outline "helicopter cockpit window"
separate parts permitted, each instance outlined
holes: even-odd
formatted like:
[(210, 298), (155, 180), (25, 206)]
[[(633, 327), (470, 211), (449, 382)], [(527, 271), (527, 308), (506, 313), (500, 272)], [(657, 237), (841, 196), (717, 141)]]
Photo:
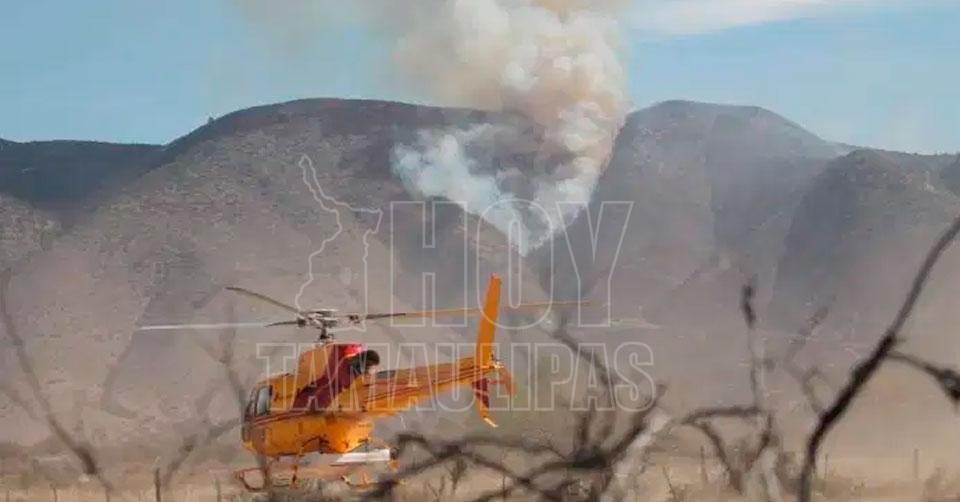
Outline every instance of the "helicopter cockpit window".
[(250, 393), (245, 407), (244, 414), (247, 419), (254, 416), (255, 407), (256, 403), (257, 395), (257, 390), (255, 387)]
[(272, 387), (266, 386), (259, 389), (256, 400), (255, 415), (258, 416), (269, 413), (272, 394)]

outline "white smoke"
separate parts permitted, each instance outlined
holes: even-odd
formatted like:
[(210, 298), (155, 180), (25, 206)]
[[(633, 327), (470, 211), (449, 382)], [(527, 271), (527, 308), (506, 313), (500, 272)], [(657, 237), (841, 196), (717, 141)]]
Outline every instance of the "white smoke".
[[(395, 146), (393, 168), (413, 192), (426, 196), (441, 196), (461, 203), (466, 211), (481, 215), (491, 204), (499, 207), (483, 216), (505, 234), (520, 212), (511, 209), (516, 178), (522, 176), (531, 202), (547, 211), (537, 224), (526, 217), (520, 251), (527, 252), (569, 222), (578, 205), (585, 206), (606, 163), (628, 107), (624, 70), (617, 56), (618, 27), (615, 18), (619, 2), (576, 0), (448, 0), (434, 4), (432, 13), (408, 17), (397, 60), (432, 96), (445, 104), (476, 107), (518, 114), (537, 129), (535, 148), (529, 148), (530, 136), (518, 122), (421, 132), (414, 143)], [(476, 154), (486, 148), (526, 151), (533, 165), (485, 165), (492, 157)]]

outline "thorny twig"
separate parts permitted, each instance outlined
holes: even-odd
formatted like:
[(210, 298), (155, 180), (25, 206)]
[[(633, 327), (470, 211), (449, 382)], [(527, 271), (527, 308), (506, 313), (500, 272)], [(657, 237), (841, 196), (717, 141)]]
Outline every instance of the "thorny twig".
[(235, 429), (239, 424), (239, 419), (230, 419), (217, 423), (210, 423), (208, 418), (204, 418), (202, 425), (202, 430), (190, 434), (183, 438), (175, 456), (167, 462), (162, 474), (162, 486), (168, 487), (179, 470), (196, 451), (214, 442), (228, 432)]
[[(242, 420), (244, 412), (246, 394), (244, 382), (236, 368), (235, 351), (236, 328), (228, 328), (220, 336), (220, 350), (214, 350), (207, 346), (202, 345), (209, 355), (220, 364), (223, 369), (236, 404), (238, 421)], [(267, 496), (267, 500), (273, 500), (275, 495), (269, 472), (267, 460), (263, 455), (253, 454), (263, 479), (263, 490)], [(228, 301), (225, 310), (225, 318), (227, 323), (234, 323), (236, 319), (235, 307), (233, 301)]]
[(104, 474), (90, 446), (71, 436), (55, 414), (50, 403), (42, 389), (39, 378), (34, 368), (27, 352), (25, 343), (18, 331), (9, 309), (7, 294), (10, 280), (12, 276), (11, 270), (7, 269), (0, 273), (0, 319), (8, 336), (12, 342), (18, 363), (34, 400), (38, 404), (39, 412), (48, 427), (55, 436), (77, 459), (80, 463), (83, 474), (97, 479), (108, 495), (114, 492), (114, 487)]
[(661, 470), (669, 492), (671, 496), (670, 500), (675, 501), (682, 500), (678, 492), (674, 486), (670, 478), (669, 473), (665, 465)]
[(952, 244), (960, 231), (960, 218), (957, 218), (930, 249), (914, 279), (910, 289), (898, 313), (867, 359), (859, 363), (852, 371), (849, 379), (830, 405), (820, 414), (814, 430), (807, 440), (805, 456), (801, 471), (798, 502), (809, 502), (812, 494), (812, 480), (820, 447), (828, 434), (836, 424), (845, 414), (850, 406), (898, 343), (901, 330), (910, 317), (933, 269), (945, 250)]
[[(238, 405), (238, 416), (217, 422), (211, 422), (206, 410), (209, 406), (214, 389), (209, 389), (196, 403), (195, 411), (201, 419), (200, 428), (182, 438), (179, 446), (174, 456), (167, 461), (163, 470), (161, 485), (168, 488), (180, 469), (195, 452), (213, 443), (225, 434), (235, 429), (240, 423), (239, 417), (242, 412), (244, 395), (242, 382), (234, 367), (234, 342), (236, 334), (234, 329), (227, 329), (219, 338), (219, 347), (214, 347), (198, 342), (205, 352), (222, 366), (226, 374), (231, 393), (235, 395)], [(234, 317), (232, 310), (232, 306), (228, 306), (227, 311), (228, 322), (232, 322)]]
[(960, 373), (952, 368), (942, 367), (932, 364), (917, 357), (894, 350), (888, 354), (888, 360), (900, 362), (904, 364), (928, 375), (937, 383), (951, 402), (956, 407), (960, 401)]
[[(419, 434), (403, 434), (398, 439), (398, 456), (413, 447), (428, 453), (428, 458), (406, 466), (391, 479), (379, 484), (371, 495), (376, 498), (389, 495), (401, 480), (415, 476), (443, 463), (460, 460), (500, 475), (506, 480), (503, 486), (480, 495), (476, 500), (490, 500), (522, 492), (533, 494), (548, 500), (559, 500), (570, 496), (569, 489), (579, 484), (569, 476), (585, 476), (593, 480), (584, 498), (592, 500), (612, 500), (619, 487), (613, 481), (628, 477), (632, 467), (628, 460), (643, 459), (656, 440), (676, 426), (691, 426), (703, 431), (715, 446), (735, 488), (742, 491), (742, 473), (749, 472), (766, 447), (780, 447), (762, 397), (749, 405), (697, 409), (685, 415), (675, 416), (660, 407), (657, 399), (662, 393), (662, 387), (657, 389), (647, 409), (627, 415), (630, 419), (624, 430), (615, 424), (624, 413), (600, 412), (597, 402), (611, 403), (609, 367), (591, 352), (579, 350), (580, 346), (567, 330), (569, 316), (561, 316), (559, 324), (551, 336), (576, 352), (583, 361), (597, 369), (603, 382), (607, 383), (598, 399), (589, 400), (587, 411), (578, 415), (571, 449), (564, 451), (547, 442), (479, 437), (462, 437), (454, 441), (434, 440)], [(745, 468), (733, 465), (724, 442), (708, 420), (730, 418), (749, 420), (764, 419), (756, 453), (746, 463)], [(490, 447), (525, 455), (531, 468), (517, 470), (487, 456), (484, 450)], [(766, 367), (757, 354), (752, 359), (751, 379), (756, 395), (762, 391), (761, 373)], [(744, 312), (751, 328), (756, 319), (750, 294), (744, 297)]]
[(772, 502), (780, 499), (782, 490), (773, 465), (781, 458), (780, 435), (776, 428), (774, 413), (769, 404), (765, 384), (765, 377), (768, 364), (761, 341), (755, 328), (756, 322), (756, 313), (753, 305), (755, 290), (752, 279), (743, 288), (741, 294), (741, 307), (747, 330), (747, 342), (750, 359), (750, 383), (754, 405), (759, 411), (755, 418), (756, 425), (760, 430), (759, 442), (748, 459), (744, 471), (751, 472), (755, 466), (759, 466), (758, 474), (765, 499)]
[(743, 492), (743, 481), (744, 468), (734, 463), (727, 446), (720, 433), (709, 420), (724, 418), (733, 418), (745, 420), (750, 420), (759, 415), (761, 410), (755, 405), (734, 406), (699, 409), (689, 413), (679, 421), (679, 425), (690, 426), (701, 432), (710, 442), (721, 465), (727, 473), (730, 486), (739, 493)]
[(29, 400), (21, 395), (14, 386), (4, 382), (0, 384), (0, 392), (13, 404), (25, 412), (31, 419), (38, 420), (40, 419)]
[(817, 367), (811, 367), (804, 370), (795, 364), (795, 357), (805, 346), (829, 313), (827, 307), (821, 307), (815, 311), (804, 327), (798, 332), (796, 337), (791, 341), (790, 345), (781, 360), (781, 364), (786, 374), (797, 382), (809, 406), (815, 413), (819, 414), (823, 412), (824, 406), (817, 395), (813, 381), (818, 378), (825, 382), (825, 378)]
[(709, 441), (713, 448), (718, 461), (719, 461), (727, 474), (728, 482), (731, 487), (738, 493), (743, 493), (743, 471), (739, 466), (735, 465), (730, 457), (728, 448), (722, 436), (716, 428), (708, 422), (699, 420), (690, 423), (690, 425), (700, 430)]
[[(633, 414), (633, 420), (625, 430), (608, 442), (598, 438), (585, 444), (576, 445), (572, 451), (566, 452), (558, 451), (551, 445), (523, 440), (508, 440), (485, 437), (465, 437), (450, 441), (431, 439), (419, 434), (408, 433), (398, 436), (398, 457), (414, 446), (430, 455), (427, 459), (410, 465), (402, 469), (391, 479), (378, 484), (370, 495), (373, 499), (390, 495), (400, 480), (407, 479), (447, 462), (460, 460), (501, 475), (507, 480), (505, 486), (479, 496), (475, 500), (487, 500), (508, 495), (519, 490), (534, 494), (548, 500), (562, 500), (566, 491), (574, 481), (565, 478), (567, 473), (596, 474), (600, 480), (591, 490), (591, 499), (596, 499), (609, 489), (611, 469), (625, 457), (631, 446), (649, 430), (646, 418), (651, 409)], [(528, 459), (535, 465), (522, 471), (511, 468), (485, 454), (483, 448), (491, 445), (528, 455)], [(587, 427), (587, 423), (581, 423), (580, 428)]]
[[(480, 501), (491, 500), (522, 492), (533, 494), (547, 500), (563, 500), (577, 483), (569, 475), (588, 476), (594, 480), (586, 498), (593, 500), (599, 499), (609, 491), (618, 466), (627, 458), (642, 456), (648, 447), (654, 443), (654, 437), (665, 429), (671, 420), (657, 408), (658, 391), (651, 399), (651, 407), (628, 414), (629, 420), (616, 434), (617, 415), (613, 413), (598, 413), (596, 402), (613, 403), (613, 396), (608, 395), (611, 385), (603, 385), (604, 391), (597, 400), (588, 400), (588, 411), (579, 415), (571, 450), (565, 451), (546, 441), (535, 441), (524, 438), (508, 439), (484, 436), (468, 436), (449, 441), (428, 438), (420, 434), (401, 434), (397, 440), (397, 454), (399, 458), (413, 446), (427, 453), (428, 458), (404, 467), (391, 478), (376, 485), (370, 496), (375, 499), (390, 495), (400, 481), (417, 475), (447, 462), (463, 462), (500, 475), (505, 481), (501, 487), (479, 495), (474, 499)], [(569, 317), (563, 316), (554, 337), (579, 354), (583, 360), (597, 369), (603, 382), (611, 382), (609, 368), (592, 353), (579, 350), (579, 346), (566, 330)], [(531, 467), (519, 470), (504, 464), (502, 454), (495, 460), (485, 452), (491, 447), (524, 455)], [(594, 427), (601, 419), (600, 426)]]
[[(675, 425), (692, 427), (704, 435), (715, 451), (717, 459), (726, 472), (729, 486), (739, 493), (745, 493), (745, 476), (759, 467), (759, 474), (765, 500), (775, 501), (780, 499), (780, 481), (774, 471), (775, 464), (781, 457), (781, 444), (773, 413), (769, 406), (764, 385), (764, 376), (771, 364), (765, 357), (755, 329), (757, 317), (753, 302), (755, 290), (751, 280), (741, 290), (740, 307), (747, 329), (747, 345), (749, 356), (749, 376), (752, 404), (720, 407), (710, 407), (692, 411), (675, 421)], [(710, 420), (723, 418), (739, 419), (754, 425), (757, 436), (756, 444), (743, 454), (735, 458), (730, 454), (728, 446), (718, 429)]]

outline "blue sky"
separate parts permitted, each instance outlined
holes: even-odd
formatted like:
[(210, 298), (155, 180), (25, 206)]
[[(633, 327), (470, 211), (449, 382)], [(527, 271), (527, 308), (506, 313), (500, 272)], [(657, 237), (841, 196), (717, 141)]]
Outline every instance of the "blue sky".
[[(250, 106), (307, 97), (335, 96), (429, 102), (427, 98), (395, 84), (399, 79), (392, 64), (394, 35), (381, 32), (342, 2), (318, 0), (273, 27), (259, 19), (263, 10), (239, 8), (236, 0), (91, 0), (83, 2), (40, 0), (21, 2), (5, 0), (0, 24), (0, 137), (21, 141), (60, 138), (160, 143), (169, 141), (204, 123), (207, 118)], [(625, 18), (625, 60), (635, 107), (674, 98), (765, 106), (829, 139), (870, 146), (921, 152), (960, 151), (960, 0), (637, 0)], [(306, 6), (310, 0), (286, 0)]]

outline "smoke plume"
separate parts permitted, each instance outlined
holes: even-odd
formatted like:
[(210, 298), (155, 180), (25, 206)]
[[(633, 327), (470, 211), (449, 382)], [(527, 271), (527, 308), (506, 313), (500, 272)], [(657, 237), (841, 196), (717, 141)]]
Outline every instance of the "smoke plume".
[[(432, 12), (405, 17), (396, 58), (422, 88), (441, 103), (495, 110), (515, 119), (488, 125), (421, 131), (416, 140), (394, 147), (393, 168), (413, 192), (425, 197), (444, 197), (458, 202), (469, 212), (483, 215), (486, 220), (507, 234), (512, 223), (520, 222), (520, 252), (528, 251), (563, 227), (588, 200), (608, 159), (616, 134), (622, 125), (628, 105), (624, 72), (617, 54), (618, 28), (615, 18), (620, 2), (576, 0), (450, 0), (431, 4)], [(529, 211), (530, 204), (517, 204), (516, 199), (527, 200), (544, 211)]]
[(378, 40), (398, 39), (394, 57), (413, 90), (433, 103), (502, 112), (492, 124), (420, 130), (414, 139), (394, 145), (392, 167), (412, 193), (425, 197), (444, 197), (460, 203), (468, 211), (479, 215), (507, 234), (512, 229), (521, 253), (530, 250), (565, 225), (586, 204), (605, 165), (628, 106), (625, 77), (617, 52), (619, 33), (618, 16), (625, 17), (625, 0), (418, 0), (414, 2), (371, 0), (344, 3), (333, 0), (294, 0), (279, 3), (256, 0), (232, 0), (253, 26), (263, 26), (267, 37), (284, 55), (310, 57), (309, 42), (323, 27), (345, 23), (363, 23)]

